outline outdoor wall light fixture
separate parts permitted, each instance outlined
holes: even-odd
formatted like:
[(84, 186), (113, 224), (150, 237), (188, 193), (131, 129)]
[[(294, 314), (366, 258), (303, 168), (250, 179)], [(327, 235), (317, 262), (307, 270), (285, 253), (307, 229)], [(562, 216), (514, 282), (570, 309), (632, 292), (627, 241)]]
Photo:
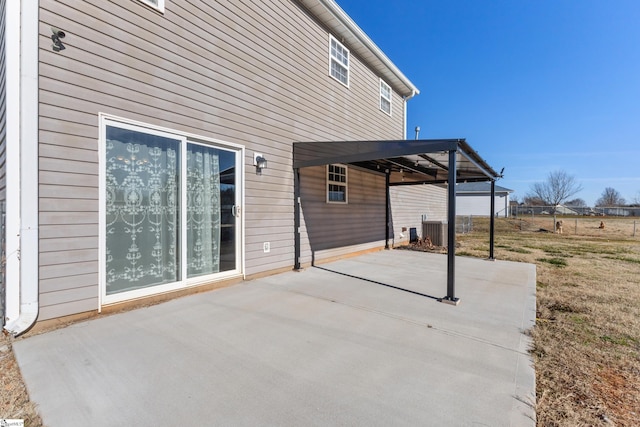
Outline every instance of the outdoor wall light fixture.
[(259, 153), (254, 153), (254, 160), (253, 164), (256, 168), (256, 170), (258, 173), (267, 168), (267, 161), (263, 154)]
[(62, 39), (66, 36), (65, 32), (57, 28), (53, 27), (51, 27), (52, 34), (51, 37), (53, 43), (52, 48), (55, 52), (60, 52), (60, 51), (65, 49), (65, 47), (62, 42), (61, 39)]

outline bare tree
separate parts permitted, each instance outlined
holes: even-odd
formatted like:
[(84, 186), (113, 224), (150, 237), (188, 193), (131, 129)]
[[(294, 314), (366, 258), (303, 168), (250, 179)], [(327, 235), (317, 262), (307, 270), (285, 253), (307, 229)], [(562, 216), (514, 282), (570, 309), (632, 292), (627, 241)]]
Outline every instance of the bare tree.
[(528, 194), (524, 197), (523, 201), (523, 204), (529, 206), (543, 206), (546, 204), (544, 200), (540, 199), (540, 198), (530, 194)]
[(633, 200), (633, 204), (637, 206), (640, 206), (640, 190), (636, 195)]
[(581, 198), (577, 198), (566, 202), (565, 204), (568, 206), (577, 207), (585, 207), (587, 206), (586, 202), (582, 199)]
[(600, 198), (596, 202), (596, 206), (604, 207), (615, 206), (622, 206), (626, 204), (625, 200), (618, 191), (611, 187), (607, 187), (603, 192)]
[(527, 196), (531, 199), (538, 199), (543, 201), (545, 205), (552, 206), (557, 206), (569, 198), (582, 190), (582, 186), (576, 182), (575, 178), (564, 171), (559, 171), (549, 172), (546, 181), (533, 184)]

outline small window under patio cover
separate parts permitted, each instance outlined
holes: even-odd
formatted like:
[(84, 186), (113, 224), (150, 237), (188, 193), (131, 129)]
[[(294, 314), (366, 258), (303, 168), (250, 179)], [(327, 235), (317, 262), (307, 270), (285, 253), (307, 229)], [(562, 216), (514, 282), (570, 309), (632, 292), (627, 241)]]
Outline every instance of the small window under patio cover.
[(350, 164), (382, 173), (388, 170), (390, 174), (389, 185), (435, 184), (448, 182), (449, 158), (449, 151), (456, 151), (456, 182), (494, 181), (501, 177), (470, 146), (464, 139), (434, 139), (432, 140), (396, 140), (362, 141), (312, 142), (297, 142), (293, 144), (293, 169), (337, 163)]

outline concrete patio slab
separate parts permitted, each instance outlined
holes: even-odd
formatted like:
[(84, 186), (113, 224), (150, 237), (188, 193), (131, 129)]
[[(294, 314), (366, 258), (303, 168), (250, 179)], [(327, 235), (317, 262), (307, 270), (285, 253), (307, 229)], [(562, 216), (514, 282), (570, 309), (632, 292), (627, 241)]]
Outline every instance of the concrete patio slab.
[(535, 378), (526, 331), (535, 325), (535, 267), (529, 264), (461, 258), (456, 259), (456, 294), (462, 302), (456, 307), (435, 301), (446, 293), (446, 256), (393, 249), (252, 281), (207, 293), (184, 297), (159, 305), (91, 320), (15, 341), (14, 350), (32, 400), (36, 403), (46, 426), (190, 425), (334, 425), (535, 426)]

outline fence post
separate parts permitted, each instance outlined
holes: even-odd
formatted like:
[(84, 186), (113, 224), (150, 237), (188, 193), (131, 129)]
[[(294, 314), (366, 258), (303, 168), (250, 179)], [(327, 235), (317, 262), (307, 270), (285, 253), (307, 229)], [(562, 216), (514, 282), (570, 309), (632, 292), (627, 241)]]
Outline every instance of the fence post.
[(575, 222), (575, 235), (579, 234), (577, 232), (578, 224), (578, 220), (576, 217)]
[(634, 224), (633, 237), (637, 236), (636, 235), (636, 220), (634, 220)]

